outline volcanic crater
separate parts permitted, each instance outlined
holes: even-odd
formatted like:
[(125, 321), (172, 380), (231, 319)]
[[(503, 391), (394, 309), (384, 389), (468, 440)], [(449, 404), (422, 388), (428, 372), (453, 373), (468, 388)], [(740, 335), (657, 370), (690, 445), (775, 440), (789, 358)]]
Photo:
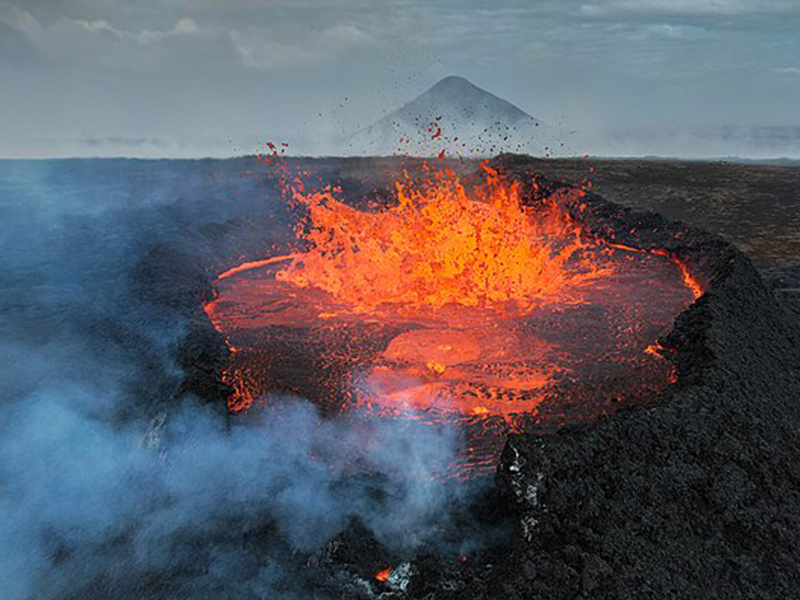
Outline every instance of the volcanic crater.
[[(733, 594), (769, 586), (790, 589), (791, 572), (767, 583), (757, 572), (737, 576), (719, 562), (724, 556), (765, 556), (764, 537), (741, 520), (760, 501), (762, 517), (787, 526), (800, 517), (794, 507), (796, 474), (788, 454), (768, 455), (764, 436), (778, 435), (797, 441), (780, 416), (797, 413), (796, 392), (800, 354), (796, 323), (778, 303), (747, 258), (725, 241), (687, 225), (615, 205), (583, 188), (551, 181), (531, 171), (529, 157), (506, 155), (492, 161), (489, 167), (515, 186), (522, 206), (536, 207), (546, 200), (565, 217), (581, 247), (563, 263), (589, 261), (596, 275), (573, 296), (525, 306), (466, 306), (408, 311), (389, 306), (355, 307), (329, 291), (290, 283), (276, 274), (314, 246), (297, 247), (293, 234), (279, 234), (286, 252), (268, 256), (247, 236), (230, 235), (201, 269), (185, 265), (179, 278), (189, 283), (155, 300), (204, 308), (179, 351), (179, 360), (186, 369), (184, 388), (244, 418), (274, 392), (292, 392), (308, 397), (333, 418), (343, 411), (368, 410), (387, 418), (457, 423), (468, 441), (451, 473), (469, 478), (495, 471), (495, 484), (477, 512), (514, 521), (514, 533), (467, 561), (428, 555), (399, 556), (378, 544), (358, 523), (307, 558), (321, 569), (308, 583), (314, 588), (366, 599), (384, 592), (406, 597), (640, 597), (642, 572), (652, 572), (650, 597), (663, 597), (671, 589), (703, 591), (717, 598), (708, 581)], [(704, 510), (717, 485), (715, 472), (729, 472), (730, 455), (716, 451), (723, 438), (742, 440), (749, 450), (733, 458), (740, 469), (771, 482), (748, 500), (740, 496), (726, 512)], [(386, 209), (387, 188), (361, 183), (349, 198), (382, 198), (385, 205), (352, 207), (372, 216)], [(687, 526), (728, 532), (709, 542), (686, 530)], [(662, 567), (674, 559), (687, 574), (696, 566), (705, 576), (688, 578)], [(387, 564), (408, 572), (400, 589), (386, 574)], [(750, 550), (737, 545), (735, 531), (748, 531), (755, 544)], [(787, 544), (772, 548), (777, 561), (792, 561)], [(662, 524), (657, 537), (642, 533), (653, 518)], [(524, 386), (508, 375), (510, 367), (525, 370)], [(250, 248), (237, 246), (237, 240), (250, 240)]]
[(215, 296), (204, 308), (216, 329), (224, 335), (232, 355), (221, 377), (234, 388), (227, 405), (232, 412), (247, 412), (270, 402), (270, 395), (292, 393), (311, 399), (325, 412), (369, 411), (390, 419), (417, 419), (434, 425), (445, 421), (464, 432), (464, 452), (449, 475), (470, 476), (494, 471), (508, 432), (552, 432), (565, 424), (589, 421), (625, 406), (650, 403), (676, 379), (670, 351), (659, 342), (677, 316), (702, 294), (702, 285), (680, 257), (681, 230), (657, 236), (625, 224), (625, 233), (598, 227), (597, 208), (583, 188), (558, 187), (533, 174), (512, 173), (509, 177), (484, 163), (470, 178), (424, 164), (421, 174), (379, 194), (386, 199), (382, 208), (336, 198), (344, 193), (308, 191), (299, 183), (287, 193), (302, 210), (294, 253), (243, 262), (224, 271), (214, 280)]

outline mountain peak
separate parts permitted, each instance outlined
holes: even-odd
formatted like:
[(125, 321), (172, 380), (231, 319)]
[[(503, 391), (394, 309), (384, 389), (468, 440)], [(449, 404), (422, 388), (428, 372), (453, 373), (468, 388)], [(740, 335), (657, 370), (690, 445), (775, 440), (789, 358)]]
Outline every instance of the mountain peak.
[(513, 104), (475, 85), (464, 77), (452, 75), (439, 81), (419, 96), (355, 135), (351, 140), (351, 146), (364, 153), (375, 154), (407, 153), (425, 155), (490, 155), (505, 151), (540, 151), (544, 146), (544, 129), (536, 119)]
[(467, 79), (463, 77), (455, 75), (451, 75), (442, 79), (429, 89), (463, 88), (469, 88), (480, 89)]
[(520, 110), (516, 107), (474, 84), (462, 76), (451, 75), (442, 79), (409, 104), (418, 103), (426, 99), (432, 101), (442, 103), (447, 106), (480, 103), (494, 104), (496, 108), (500, 108), (499, 104), (505, 105), (503, 111), (509, 107), (516, 111)]

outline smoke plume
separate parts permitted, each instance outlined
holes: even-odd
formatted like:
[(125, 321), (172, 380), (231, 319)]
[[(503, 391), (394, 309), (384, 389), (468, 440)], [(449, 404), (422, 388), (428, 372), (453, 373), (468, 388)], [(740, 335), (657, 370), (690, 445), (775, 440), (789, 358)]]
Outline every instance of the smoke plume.
[(131, 286), (130, 271), (155, 242), (190, 243), (187, 225), (246, 216), (253, 196), (219, 205), (228, 183), (206, 188), (207, 174), (200, 163), (181, 164), (182, 178), (175, 177), (171, 165), (68, 163), (5, 163), (0, 166), (0, 280), (0, 403), (4, 414), (0, 424), (0, 588), (8, 600), (85, 597), (103, 598), (150, 597), (292, 597), (297, 569), (295, 555), (315, 551), (357, 518), (382, 542), (401, 553), (434, 542), (448, 507), (463, 500), (467, 491), (440, 477), (460, 443), (454, 432), (416, 422), (382, 421), (360, 415), (324, 420), (310, 401), (287, 397), (245, 420), (231, 420), (216, 407), (201, 404), (195, 397), (174, 398), (182, 375), (172, 356), (186, 325), (177, 313), (141, 302)]

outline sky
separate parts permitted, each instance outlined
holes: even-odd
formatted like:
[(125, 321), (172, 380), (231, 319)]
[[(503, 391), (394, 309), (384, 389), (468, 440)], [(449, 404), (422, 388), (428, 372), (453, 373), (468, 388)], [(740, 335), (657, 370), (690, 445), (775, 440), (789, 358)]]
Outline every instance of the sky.
[(728, 126), (800, 126), (800, 0), (37, 0), (0, 0), (0, 157), (92, 155), (179, 156), (239, 154), (268, 139), (288, 139), (306, 148), (325, 144), (374, 121), (407, 102), (447, 75), (461, 75), (548, 123), (583, 130)]

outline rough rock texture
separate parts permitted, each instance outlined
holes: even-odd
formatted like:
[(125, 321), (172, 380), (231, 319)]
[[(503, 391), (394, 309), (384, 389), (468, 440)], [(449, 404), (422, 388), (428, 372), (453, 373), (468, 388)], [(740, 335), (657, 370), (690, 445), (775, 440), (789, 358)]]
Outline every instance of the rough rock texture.
[[(673, 332), (661, 343), (673, 350), (679, 381), (661, 400), (659, 407), (619, 413), (603, 422), (546, 436), (515, 436), (509, 439), (496, 479), (515, 507), (519, 534), (510, 557), (494, 575), (491, 598), (792, 598), (800, 587), (800, 338), (796, 324), (745, 256), (725, 242), (683, 226), (664, 233), (673, 239), (662, 245), (687, 263), (691, 271), (705, 273), (706, 294), (677, 319)], [(647, 231), (657, 239), (665, 222), (655, 215), (637, 214), (634, 229), (615, 227), (624, 244)], [(629, 211), (597, 201), (602, 221), (631, 224)], [(511, 158), (512, 169), (522, 170), (525, 159)]]
[(768, 286), (773, 292), (779, 302), (799, 317), (800, 317), (800, 264), (792, 267), (765, 269), (762, 274)]

